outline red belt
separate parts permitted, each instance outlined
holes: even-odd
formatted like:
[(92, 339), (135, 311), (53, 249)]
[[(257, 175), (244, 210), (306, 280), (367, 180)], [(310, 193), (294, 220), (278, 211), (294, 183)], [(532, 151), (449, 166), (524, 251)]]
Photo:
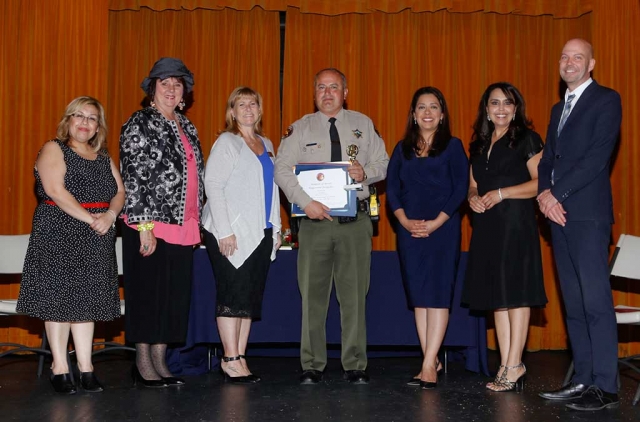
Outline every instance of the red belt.
[[(80, 203), (81, 206), (86, 209), (89, 208), (109, 208), (110, 204), (111, 203), (105, 202), (92, 202), (90, 203)], [(54, 201), (48, 200), (42, 201), (48, 205), (57, 206), (57, 205)]]

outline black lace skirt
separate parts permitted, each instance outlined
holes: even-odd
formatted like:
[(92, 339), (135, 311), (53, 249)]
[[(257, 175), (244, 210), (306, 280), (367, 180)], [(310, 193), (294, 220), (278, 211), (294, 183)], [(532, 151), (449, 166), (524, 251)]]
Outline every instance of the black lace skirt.
[(264, 237), (259, 245), (239, 268), (235, 268), (226, 257), (221, 254), (218, 247), (218, 242), (214, 235), (205, 230), (205, 242), (207, 246), (207, 251), (212, 264), (216, 285), (217, 294), (216, 303), (216, 316), (229, 317), (248, 317), (254, 319), (260, 319), (261, 315), (263, 295), (267, 276), (271, 261), (270, 257), (273, 246), (272, 229), (264, 229)]

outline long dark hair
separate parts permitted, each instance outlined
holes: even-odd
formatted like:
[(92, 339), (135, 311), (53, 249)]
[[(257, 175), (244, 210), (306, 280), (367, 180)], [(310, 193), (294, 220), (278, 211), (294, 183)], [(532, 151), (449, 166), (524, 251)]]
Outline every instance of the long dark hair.
[(526, 104), (523, 97), (517, 88), (511, 84), (506, 82), (498, 82), (492, 84), (487, 87), (482, 96), (478, 108), (477, 117), (473, 126), (474, 133), (469, 148), (470, 156), (482, 155), (488, 149), (491, 144), (491, 138), (495, 127), (493, 122), (488, 120), (487, 108), (490, 95), (495, 89), (499, 89), (503, 92), (505, 96), (513, 102), (516, 108), (514, 115), (515, 119), (510, 122), (506, 135), (510, 140), (509, 147), (514, 148), (516, 143), (527, 129), (533, 129), (532, 121), (526, 116)]
[(418, 100), (422, 95), (431, 94), (436, 97), (440, 105), (443, 115), (441, 124), (439, 124), (433, 137), (433, 141), (429, 150), (429, 156), (433, 157), (438, 155), (446, 149), (451, 138), (451, 134), (448, 109), (445, 98), (441, 91), (434, 87), (428, 86), (420, 88), (414, 93), (408, 115), (405, 133), (401, 141), (403, 153), (406, 159), (410, 159), (420, 151), (419, 142), (421, 138), (420, 132), (420, 128), (415, 121), (413, 114), (417, 105)]

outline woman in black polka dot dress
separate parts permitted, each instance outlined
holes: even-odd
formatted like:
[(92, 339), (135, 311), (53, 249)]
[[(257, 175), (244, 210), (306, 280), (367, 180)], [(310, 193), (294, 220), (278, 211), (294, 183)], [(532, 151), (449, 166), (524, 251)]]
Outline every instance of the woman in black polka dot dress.
[(35, 167), (36, 189), (39, 202), (34, 214), (32, 231), (25, 260), (17, 310), (45, 321), (45, 326), (53, 357), (51, 382), (57, 393), (74, 394), (77, 387), (72, 383), (66, 357), (67, 345), (70, 331), (73, 336), (82, 388), (89, 392), (100, 392), (103, 388), (93, 373), (91, 358), (94, 322), (111, 320), (120, 316), (120, 306), (115, 248), (115, 229), (113, 225), (124, 204), (124, 187), (118, 170), (105, 149), (106, 127), (103, 107), (96, 99), (89, 97), (78, 97), (69, 104), (58, 126), (57, 139), (47, 142), (40, 151)]

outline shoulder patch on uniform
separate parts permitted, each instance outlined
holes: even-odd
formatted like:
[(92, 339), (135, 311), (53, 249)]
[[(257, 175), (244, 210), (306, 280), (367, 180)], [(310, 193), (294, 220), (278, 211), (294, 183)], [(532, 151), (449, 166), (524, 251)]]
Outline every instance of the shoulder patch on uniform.
[(292, 134), (294, 130), (293, 126), (289, 126), (284, 133), (282, 137), (282, 139), (284, 139), (288, 137)]

